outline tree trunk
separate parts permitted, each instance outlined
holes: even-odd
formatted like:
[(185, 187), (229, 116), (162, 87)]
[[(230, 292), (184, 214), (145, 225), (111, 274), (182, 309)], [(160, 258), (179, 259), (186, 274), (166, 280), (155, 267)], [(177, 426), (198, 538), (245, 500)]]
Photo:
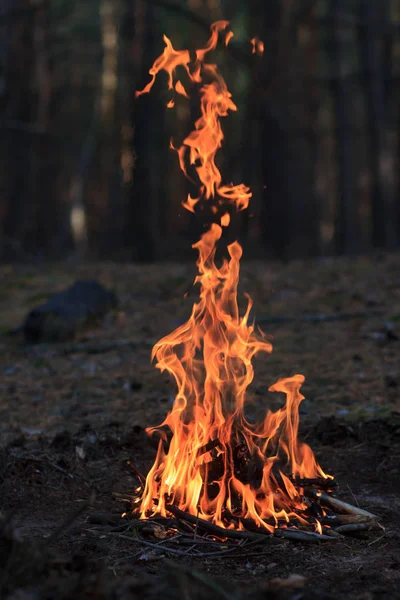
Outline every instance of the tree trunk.
[(118, 47), (120, 40), (118, 36), (118, 30), (120, 3), (113, 0), (100, 0), (100, 13), (103, 55), (100, 83), (99, 97), (95, 103), (95, 115), (89, 130), (85, 144), (84, 171), (88, 172), (85, 198), (87, 225), (88, 249), (91, 254), (97, 257), (108, 258), (115, 243), (115, 216), (113, 212), (113, 206), (118, 205), (121, 192), (118, 179), (120, 157), (119, 152), (120, 133), (118, 125), (120, 120), (117, 113), (118, 83)]
[[(309, 12), (301, 10), (290, 2), (276, 2), (263, 3), (259, 8), (262, 12), (258, 19), (263, 25), (260, 34), (266, 41), (261, 93), (263, 98), (262, 121), (263, 146), (262, 153), (262, 172), (264, 187), (261, 225), (265, 246), (275, 255), (282, 258), (315, 254), (319, 246), (318, 215), (314, 186), (315, 178), (315, 156), (316, 140), (312, 132), (316, 115), (314, 98), (310, 97), (307, 82), (313, 67), (299, 58), (304, 48), (299, 48), (297, 36), (300, 20)], [(252, 94), (255, 99), (261, 97), (257, 87)], [(310, 9), (308, 2), (305, 8)], [(253, 17), (258, 15), (252, 11)]]
[(346, 14), (347, 0), (335, 0), (331, 3), (333, 30), (333, 41), (332, 48), (335, 59), (335, 75), (331, 80), (336, 116), (336, 143), (338, 178), (339, 192), (338, 196), (339, 202), (337, 209), (335, 233), (335, 245), (337, 254), (353, 254), (359, 251), (359, 236), (356, 199), (353, 192), (352, 130), (349, 106), (352, 91), (347, 70), (347, 61), (348, 55), (346, 43), (345, 30), (341, 25), (342, 16)]
[(136, 0), (133, 5), (134, 17), (134, 38), (132, 52), (132, 58), (135, 71), (135, 87), (132, 91), (132, 121), (135, 125), (133, 142), (135, 146), (136, 161), (130, 193), (126, 231), (126, 245), (132, 249), (133, 259), (140, 261), (151, 261), (161, 257), (160, 249), (164, 241), (163, 214), (165, 208), (165, 187), (167, 180), (167, 164), (166, 155), (169, 150), (165, 126), (165, 96), (157, 91), (158, 86), (147, 95), (134, 99), (135, 89), (140, 89), (148, 82), (148, 71), (151, 65), (162, 49), (162, 35), (155, 23), (152, 7), (144, 0)]
[(35, 78), (34, 82), (37, 101), (36, 106), (36, 124), (43, 134), (35, 137), (32, 148), (31, 163), (31, 185), (30, 194), (34, 208), (31, 225), (32, 239), (32, 251), (36, 253), (41, 257), (51, 259), (65, 257), (72, 249), (72, 237), (70, 223), (70, 209), (66, 190), (62, 183), (61, 173), (64, 169), (63, 158), (61, 154), (61, 148), (54, 131), (54, 123), (58, 108), (54, 99), (53, 67), (49, 54), (49, 5), (45, 2), (37, 5), (33, 31), (33, 38), (35, 61)]
[[(25, 258), (24, 236), (27, 202), (29, 190), (30, 160), (30, 147), (33, 140), (33, 135), (30, 130), (30, 125), (33, 119), (31, 82), (33, 69), (33, 48), (32, 31), (34, 20), (32, 12), (23, 19), (17, 17), (11, 18), (7, 17), (7, 26), (8, 48), (4, 49), (3, 58), (7, 58), (4, 74), (6, 91), (3, 101), (4, 132), (2, 150), (2, 163), (4, 167), (5, 206), (3, 210), (3, 252), (6, 260), (20, 259)], [(8, 4), (6, 14), (14, 8), (20, 8)]]
[(31, 10), (18, 13), (15, 22), (9, 20), (8, 31), (10, 40), (8, 52), (8, 70), (5, 74), (6, 97), (3, 103), (3, 114), (5, 130), (3, 152), (6, 171), (5, 182), (7, 205), (4, 210), (3, 227), (3, 249), (6, 259), (40, 259), (63, 255), (72, 248), (67, 205), (64, 196), (58, 186), (60, 171), (63, 167), (59, 146), (51, 128), (52, 114), (59, 108), (52, 105), (52, 69), (48, 51), (49, 5), (40, 1)]
[(373, 0), (363, 0), (361, 12), (361, 44), (363, 69), (365, 74), (365, 88), (367, 103), (369, 138), (369, 164), (372, 177), (372, 242), (374, 247), (394, 249), (396, 245), (396, 214), (393, 194), (394, 182), (393, 162), (388, 135), (387, 119), (388, 113), (385, 101), (385, 67), (382, 54), (383, 30), (387, 20), (389, 9), (388, 2), (384, 0), (378, 4)]
[(280, 91), (279, 54), (280, 44), (279, 33), (282, 22), (282, 8), (280, 0), (276, 0), (266, 3), (259, 0), (253, 0), (249, 7), (249, 28), (254, 29), (254, 34), (264, 41), (265, 47), (262, 57), (255, 58), (252, 84), (248, 96), (248, 112), (247, 119), (252, 123), (256, 120), (261, 133), (261, 147), (257, 148), (253, 144), (248, 156), (247, 170), (251, 173), (253, 169), (253, 152), (261, 152), (261, 163), (260, 192), (261, 198), (260, 215), (260, 234), (267, 253), (282, 258), (286, 257), (289, 243), (289, 229), (290, 191), (288, 183), (288, 170), (289, 166), (288, 147), (289, 133), (282, 122), (280, 111), (276, 106), (279, 102), (276, 97)]

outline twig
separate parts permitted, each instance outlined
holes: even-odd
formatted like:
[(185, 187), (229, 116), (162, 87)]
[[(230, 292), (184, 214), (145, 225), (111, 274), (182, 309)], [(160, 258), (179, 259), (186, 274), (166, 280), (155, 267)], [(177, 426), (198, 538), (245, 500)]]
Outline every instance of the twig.
[(358, 507), (359, 507), (359, 503), (358, 500), (352, 490), (348, 484), (347, 483), (347, 487), (357, 506)]
[(24, 456), (18, 456), (17, 454), (17, 458), (24, 458), (33, 462), (44, 464), (48, 463), (47, 464), (56, 470), (66, 475), (70, 478), (73, 479), (73, 475), (70, 473), (65, 469), (54, 463), (45, 455), (42, 457), (35, 457), (30, 455)]
[(353, 515), (359, 515), (373, 519), (378, 519), (378, 516), (371, 513), (365, 510), (347, 503), (334, 497), (330, 495), (307, 487), (304, 491), (305, 496), (309, 497), (316, 501), (319, 501), (321, 505), (326, 506), (332, 509), (336, 512), (340, 514), (341, 513)]
[(358, 523), (343, 525), (335, 528), (335, 531), (339, 533), (344, 534), (363, 531), (370, 531), (379, 528), (383, 527), (376, 521), (371, 520), (369, 523)]
[(294, 477), (289, 479), (295, 487), (302, 487), (315, 486), (321, 489), (329, 489), (337, 487), (337, 483), (334, 479), (318, 477), (316, 478), (300, 478)]
[(317, 543), (327, 541), (332, 541), (336, 538), (322, 534), (294, 529), (276, 529), (275, 532), (275, 536), (278, 537), (288, 539), (295, 541), (313, 543)]
[(196, 522), (193, 536), (193, 540), (196, 540), (197, 533), (198, 529), (199, 519), (199, 509), (198, 509), (196, 517)]
[(132, 498), (130, 497), (128, 497), (128, 493), (125, 494), (117, 492), (112, 492), (111, 494), (113, 498), (115, 498), (117, 501), (127, 503), (131, 505), (132, 503)]
[(372, 521), (376, 521), (376, 519), (377, 518), (373, 519), (369, 516), (362, 515), (356, 514), (358, 515), (346, 514), (339, 514), (335, 516), (339, 523), (339, 525), (345, 525), (363, 523), (368, 523)]
[(206, 444), (198, 449), (197, 452), (197, 457), (199, 457), (208, 452), (209, 452), (215, 448), (220, 444), (220, 441), (217, 439), (210, 441)]
[(127, 463), (129, 466), (131, 468), (138, 478), (140, 482), (143, 486), (146, 484), (146, 478), (135, 466), (132, 462), (128, 460)]
[(129, 536), (124, 534), (110, 532), (105, 535), (109, 535), (113, 536), (130, 541), (130, 542), (144, 545), (145, 546), (150, 547), (154, 550), (155, 549), (163, 550), (162, 551), (181, 556), (188, 556), (188, 550), (182, 551), (184, 550), (179, 550), (171, 548), (164, 546), (160, 549), (159, 544), (152, 543), (142, 539), (143, 538)]
[(338, 533), (335, 529), (329, 528), (325, 528), (324, 526), (323, 531), (324, 535), (335, 538), (342, 538), (342, 540), (344, 536), (340, 533)]
[(50, 460), (47, 455), (37, 456), (33, 456), (30, 454), (19, 453), (14, 455), (16, 459), (23, 460), (34, 462), (45, 465), (47, 464), (56, 470), (66, 475), (73, 480), (73, 475), (66, 470)]
[(385, 531), (385, 533), (369, 543), (368, 546), (370, 546), (376, 543), (385, 537), (386, 533)]

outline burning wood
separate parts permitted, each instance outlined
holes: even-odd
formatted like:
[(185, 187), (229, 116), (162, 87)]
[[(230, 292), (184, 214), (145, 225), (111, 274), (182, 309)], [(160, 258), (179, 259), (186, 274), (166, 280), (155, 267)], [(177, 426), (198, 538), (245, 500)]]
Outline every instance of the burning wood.
[(217, 438), (216, 440), (212, 440), (197, 450), (197, 456), (198, 458), (203, 455), (208, 453), (217, 448), (220, 444), (219, 440)]
[(238, 539), (249, 539), (255, 541), (260, 540), (262, 535), (264, 541), (266, 537), (261, 533), (255, 533), (242, 531), (235, 529), (228, 529), (214, 524), (208, 521), (203, 520), (198, 517), (185, 512), (173, 505), (167, 505), (167, 510), (173, 514), (181, 520), (186, 521), (200, 527), (202, 529), (207, 532), (223, 539), (225, 538)]
[[(150, 92), (159, 72), (166, 71), (171, 98), (166, 105), (170, 108), (199, 88), (200, 114), (192, 131), (176, 149), (183, 174), (199, 186), (198, 198), (189, 197), (182, 205), (193, 213), (201, 211), (212, 216), (208, 229), (193, 247), (198, 251), (196, 284), (200, 284), (200, 299), (193, 306), (190, 319), (154, 346), (152, 355), (158, 368), (171, 374), (177, 384), (177, 393), (172, 410), (159, 427), (149, 429), (148, 433), (158, 432), (161, 437), (155, 461), (135, 501), (140, 519), (147, 519), (172, 514), (178, 519), (219, 537), (241, 539), (264, 534), (303, 541), (335, 539), (323, 533), (322, 526), (341, 525), (336, 512), (374, 518), (370, 513), (352, 508), (327, 494), (334, 486), (333, 478), (322, 470), (309, 446), (298, 439), (299, 406), (304, 397), (299, 392), (305, 377), (298, 374), (279, 381), (270, 387), (270, 391), (284, 394), (287, 403), (275, 413), (268, 411), (263, 422), (253, 425), (245, 416), (246, 391), (253, 379), (252, 359), (260, 352), (271, 353), (272, 346), (250, 321), (251, 298), (243, 315), (239, 312), (237, 294), (242, 249), (237, 241), (227, 246), (227, 254), (220, 267), (215, 263), (216, 253), (220, 251), (223, 229), (229, 226), (231, 211), (247, 209), (252, 193), (245, 184), (225, 184), (214, 160), (224, 138), (220, 120), (237, 109), (225, 82), (216, 65), (206, 62), (207, 54), (216, 48), (220, 36), (229, 42), (228, 21), (220, 21), (212, 25), (210, 38), (204, 47), (192, 53), (188, 50), (175, 50), (170, 40), (164, 35), (165, 48), (150, 70), (151, 80), (137, 96)], [(163, 443), (166, 439), (163, 428), (168, 428), (172, 434), (167, 448)]]

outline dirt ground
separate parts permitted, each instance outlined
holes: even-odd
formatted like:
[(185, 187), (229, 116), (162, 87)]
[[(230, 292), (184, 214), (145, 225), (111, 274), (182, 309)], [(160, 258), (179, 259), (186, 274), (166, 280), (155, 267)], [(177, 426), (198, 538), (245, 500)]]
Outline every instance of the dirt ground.
[[(115, 493), (129, 497), (137, 482), (126, 461), (131, 460), (145, 473), (156, 453), (143, 428), (160, 423), (172, 404), (174, 385), (149, 362), (152, 344), (179, 324), (188, 314), (197, 292), (189, 286), (195, 274), (193, 265), (121, 265), (107, 264), (0, 268), (0, 509), (9, 521), (0, 530), (0, 598), (203, 598), (349, 598), (353, 599), (400, 598), (400, 400), (400, 257), (383, 255), (371, 258), (281, 263), (246, 263), (242, 269), (241, 292), (248, 292), (254, 300), (253, 313), (263, 330), (268, 332), (274, 346), (273, 355), (256, 359), (256, 375), (248, 397), (249, 411), (255, 418), (263, 416), (266, 408), (277, 409), (282, 399), (267, 390), (277, 378), (299, 372), (306, 376), (301, 414), (302, 437), (311, 445), (325, 471), (334, 474), (340, 486), (340, 497), (380, 515), (385, 529), (325, 544), (284, 543), (220, 558), (178, 556), (149, 552), (134, 539), (128, 540), (114, 534), (111, 528), (94, 526), (88, 520), (88, 513), (125, 510)], [(9, 335), (9, 331), (19, 325), (28, 310), (78, 278), (95, 278), (118, 293), (119, 308), (95, 328), (83, 333), (74, 345), (24, 345), (21, 334)], [(69, 528), (56, 531), (70, 514), (75, 517)]]

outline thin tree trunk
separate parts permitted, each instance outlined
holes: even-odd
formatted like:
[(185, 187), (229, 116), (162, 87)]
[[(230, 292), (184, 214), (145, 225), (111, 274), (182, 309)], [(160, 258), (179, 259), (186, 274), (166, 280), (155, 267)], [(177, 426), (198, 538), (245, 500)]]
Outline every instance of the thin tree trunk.
[(335, 246), (338, 254), (348, 253), (353, 254), (359, 251), (359, 235), (357, 219), (357, 208), (356, 199), (353, 192), (352, 129), (349, 107), (351, 100), (351, 85), (347, 76), (346, 65), (348, 56), (344, 29), (340, 26), (343, 14), (346, 14), (347, 0), (334, 0), (331, 4), (333, 28), (333, 48), (336, 61), (336, 73), (332, 80), (332, 92), (334, 100), (336, 116), (336, 144), (339, 188), (339, 203), (337, 210), (335, 233)]
[[(165, 187), (167, 180), (167, 161), (164, 157), (169, 150), (165, 126), (165, 97), (160, 97), (155, 89), (148, 95), (136, 99), (132, 96), (132, 121), (135, 127), (134, 138), (136, 157), (134, 176), (130, 192), (130, 203), (126, 229), (127, 243), (132, 249), (134, 259), (140, 261), (151, 261), (162, 257), (162, 246), (165, 250), (165, 231), (163, 227), (163, 212), (165, 208)], [(136, 0), (133, 6), (135, 23), (135, 34), (132, 51), (136, 74), (135, 82), (137, 90), (147, 83), (149, 68), (159, 52), (162, 35), (153, 17), (153, 8), (144, 0)]]
[[(134, 97), (135, 89), (132, 89), (131, 102), (133, 106), (131, 119), (134, 124), (134, 140), (137, 156), (133, 181), (130, 189), (125, 236), (126, 246), (132, 249), (133, 259), (141, 261), (153, 260), (155, 256), (155, 243), (152, 218), (153, 199), (150, 195), (150, 179), (145, 155), (150, 149), (146, 148), (148, 140), (148, 130), (150, 126), (149, 104), (147, 95), (139, 104)], [(144, 65), (148, 36), (150, 7), (145, 0), (134, 0), (131, 5), (133, 26), (132, 59), (133, 73), (132, 83), (135, 88), (139, 87), (149, 67)]]
[[(131, 191), (135, 173), (134, 172), (136, 159), (134, 133), (135, 131), (131, 113), (131, 99), (133, 90), (135, 86), (136, 76), (132, 53), (132, 40), (134, 36), (134, 16), (132, 8), (132, 0), (124, 0), (121, 4), (121, 8), (119, 28), (119, 78), (118, 111), (120, 138), (120, 164), (118, 169), (120, 186), (119, 202), (114, 209), (115, 228), (114, 233), (118, 236), (119, 244), (117, 248), (119, 258), (123, 260), (131, 258), (130, 253), (131, 244), (124, 243), (126, 231), (126, 224), (129, 217), (129, 207)], [(119, 210), (117, 215), (115, 209)]]
[[(306, 15), (304, 24), (296, 23), (293, 17), (296, 28), (294, 35), (300, 38), (302, 33), (306, 39), (301, 49), (299, 38), (294, 51), (300, 52), (301, 70), (298, 77), (300, 81), (299, 96), (304, 94), (304, 112), (297, 117), (296, 128), (301, 129), (301, 125), (304, 124), (308, 133), (302, 133), (301, 147), (298, 143), (297, 156), (303, 184), (299, 196), (300, 210), (296, 222), (300, 224), (298, 234), (298, 252), (307, 256), (315, 256), (321, 251), (320, 230), (321, 211), (320, 204), (323, 200), (317, 196), (316, 181), (317, 175), (316, 171), (318, 147), (317, 126), (321, 92), (320, 84), (317, 80), (318, 66), (318, 23), (313, 8), (314, 3), (309, 0), (304, 3), (304, 11)], [(301, 2), (298, 11), (300, 12)]]
[[(300, 21), (313, 7), (308, 3), (302, 7), (287, 1), (262, 4), (264, 38), (267, 42), (263, 82), (264, 93), (263, 128), (263, 163), (262, 172), (265, 187), (263, 196), (262, 225), (264, 240), (268, 248), (281, 258), (315, 254), (318, 248), (319, 233), (314, 171), (316, 142), (313, 132), (316, 117), (314, 105), (316, 100), (310, 96), (307, 80), (313, 70), (313, 64), (303, 58), (307, 51), (299, 47), (298, 32)], [(307, 134), (298, 134), (305, 122)], [(253, 96), (258, 99), (260, 95), (256, 90)], [(308, 8), (304, 13), (300, 8)]]
[[(13, 0), (3, 0), (3, 4), (0, 10), (0, 120), (5, 119), (8, 98), (10, 93), (9, 86), (9, 80), (11, 68), (12, 38), (12, 34), (13, 24), (8, 21), (8, 16), (11, 12), (13, 5)], [(5, 168), (6, 160), (6, 154), (10, 151), (6, 142), (7, 132), (4, 130), (0, 132), (0, 159), (1, 163), (0, 170), (0, 258), (7, 249), (7, 244), (4, 235), (4, 222), (8, 211), (9, 195), (9, 170)], [(7, 23), (3, 21), (7, 18)]]
[(361, 21), (365, 22), (365, 27), (361, 29), (362, 56), (365, 75), (365, 85), (368, 113), (370, 170), (372, 175), (373, 184), (372, 205), (372, 242), (374, 247), (393, 249), (396, 245), (396, 230), (395, 207), (393, 193), (394, 184), (393, 159), (390, 152), (387, 127), (387, 111), (385, 107), (385, 70), (383, 61), (381, 39), (378, 37), (387, 15), (385, 13), (389, 12), (388, 1), (382, 0), (378, 5), (375, 0), (363, 0), (361, 12)]
[(287, 123), (282, 121), (282, 104), (284, 109), (286, 105), (279, 96), (281, 92), (280, 67), (280, 41), (279, 34), (282, 24), (282, 10), (281, 1), (275, 0), (267, 3), (259, 0), (252, 0), (250, 7), (250, 27), (254, 29), (254, 34), (265, 42), (265, 51), (256, 64), (252, 89), (249, 95), (248, 119), (258, 118), (262, 144), (261, 154), (262, 204), (260, 210), (260, 232), (266, 252), (281, 258), (286, 258), (290, 239), (289, 213), (291, 203), (289, 177), (289, 133), (286, 128)]
[(44, 258), (65, 255), (71, 248), (69, 213), (63, 186), (59, 186), (60, 174), (64, 167), (58, 142), (52, 130), (52, 117), (59, 107), (52, 106), (53, 94), (53, 73), (49, 53), (49, 5), (45, 2), (35, 3), (34, 10), (18, 15), (18, 21), (11, 29), (11, 65), (7, 80), (7, 101), (4, 111), (5, 122), (13, 124), (9, 129), (5, 160), (8, 167), (8, 205), (4, 220), (4, 232), (9, 259)]
[[(10, 127), (5, 130), (3, 139), (4, 143), (3, 150), (4, 185), (7, 195), (6, 205), (4, 209), (3, 224), (3, 247), (4, 257), (8, 260), (22, 259), (26, 257), (26, 241), (24, 237), (28, 219), (28, 208), (33, 204), (28, 202), (30, 174), (30, 154), (33, 137), (29, 129), (33, 119), (32, 93), (33, 51), (32, 31), (34, 23), (34, 13), (30, 12), (25, 18), (19, 17), (7, 20), (7, 35), (9, 43), (7, 55), (8, 61), (4, 75), (6, 92), (3, 103), (2, 115), (6, 124), (11, 123), (18, 124), (18, 130)], [(15, 7), (8, 5), (8, 11)]]
[(37, 101), (35, 123), (44, 134), (35, 137), (32, 148), (31, 161), (31, 184), (30, 194), (33, 207), (30, 226), (32, 250), (42, 258), (51, 258), (63, 256), (67, 252), (71, 250), (71, 241), (68, 214), (68, 208), (65, 204), (64, 190), (57, 188), (59, 173), (62, 168), (62, 162), (57, 141), (52, 130), (52, 115), (53, 75), (51, 62), (49, 56), (49, 5), (44, 3), (37, 6), (33, 30), (33, 45), (35, 60), (34, 85)]
[(95, 104), (96, 115), (89, 130), (85, 144), (87, 153), (86, 159), (88, 180), (86, 187), (85, 199), (88, 247), (89, 252), (96, 257), (109, 257), (111, 246), (112, 233), (114, 229), (112, 203), (118, 203), (120, 191), (119, 186), (114, 186), (119, 160), (119, 133), (117, 124), (119, 120), (117, 115), (118, 69), (118, 28), (120, 3), (113, 0), (101, 0), (100, 9), (103, 56), (100, 84), (99, 97)]

